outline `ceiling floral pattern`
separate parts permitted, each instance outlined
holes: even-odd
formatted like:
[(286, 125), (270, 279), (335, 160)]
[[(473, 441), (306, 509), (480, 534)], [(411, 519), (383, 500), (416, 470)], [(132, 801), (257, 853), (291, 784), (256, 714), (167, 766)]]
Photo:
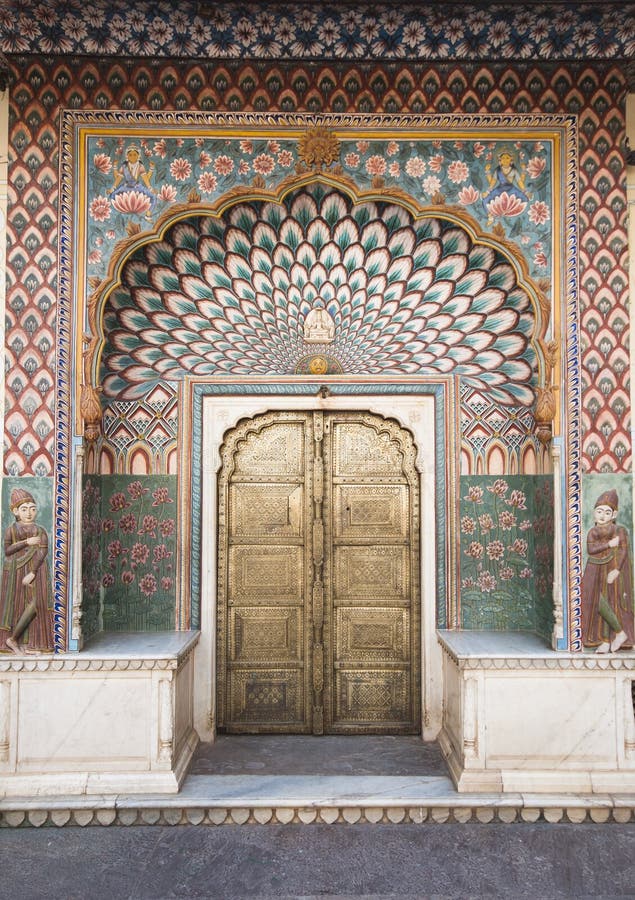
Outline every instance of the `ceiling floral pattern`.
[(450, 60), (455, 59), (563, 60), (583, 57), (603, 59), (630, 58), (635, 52), (635, 8), (634, 4), (591, 3), (574, 6), (569, 3), (535, 3), (521, 8), (513, 2), (484, 5), (466, 3), (381, 5), (360, 2), (353, 7), (334, 3), (244, 4), (183, 0), (177, 5), (156, 0), (132, 3), (127, 0), (27, 0), (9, 0), (0, 11), (0, 50), (5, 53), (90, 54), (147, 57), (230, 59), (240, 58), (309, 60), (318, 59)]

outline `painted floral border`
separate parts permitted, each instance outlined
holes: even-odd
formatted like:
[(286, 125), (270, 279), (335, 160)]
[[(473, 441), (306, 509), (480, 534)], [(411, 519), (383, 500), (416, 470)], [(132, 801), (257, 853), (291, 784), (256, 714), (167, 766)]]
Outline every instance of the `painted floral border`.
[(281, 5), (218, 3), (183, 0), (177, 5), (162, 3), (131, 4), (124, 0), (10, 0), (0, 12), (0, 51), (7, 53), (130, 55), (140, 57), (294, 59), (350, 59), (377, 58), (401, 60), (546, 60), (631, 58), (635, 53), (635, 4), (607, 3), (581, 4), (557, 3), (518, 6), (514, 3), (496, 3), (487, 8), (477, 4), (401, 5), (361, 3), (352, 8), (331, 3), (321, 4), (294, 3)]

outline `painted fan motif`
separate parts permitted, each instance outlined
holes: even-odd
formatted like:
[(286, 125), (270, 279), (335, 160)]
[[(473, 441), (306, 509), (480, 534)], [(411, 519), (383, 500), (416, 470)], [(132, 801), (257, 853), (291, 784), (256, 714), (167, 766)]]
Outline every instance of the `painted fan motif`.
[[(111, 293), (104, 315), (105, 346), (103, 384), (108, 396), (140, 397), (158, 380), (176, 381), (185, 376), (292, 374), (303, 357), (324, 351), (339, 362), (344, 372), (355, 374), (460, 374), (465, 381), (503, 404), (532, 405), (535, 355), (529, 340), (535, 323), (528, 293), (519, 286), (511, 263), (492, 247), (476, 243), (465, 230), (442, 218), (414, 219), (405, 208), (387, 203), (355, 203), (341, 193), (316, 185), (289, 196), (284, 203), (241, 203), (231, 208), (222, 220), (202, 215), (174, 224), (160, 241), (140, 247), (124, 266), (121, 285)], [(304, 324), (309, 311), (324, 305), (335, 324), (335, 339), (327, 345), (304, 343)]]

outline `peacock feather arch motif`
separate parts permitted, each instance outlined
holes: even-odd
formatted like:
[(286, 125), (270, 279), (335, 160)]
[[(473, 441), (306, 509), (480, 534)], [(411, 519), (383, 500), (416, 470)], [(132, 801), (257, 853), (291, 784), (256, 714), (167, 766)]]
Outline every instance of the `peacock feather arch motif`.
[[(388, 198), (360, 200), (334, 185), (317, 181), (300, 186), (278, 199), (239, 198), (218, 216), (199, 210), (170, 224), (156, 241), (139, 244), (120, 267), (118, 281), (105, 299), (102, 324), (104, 339), (100, 377), (106, 396), (132, 400), (146, 393), (157, 382), (218, 375), (291, 375), (309, 354), (328, 352), (345, 373), (369, 375), (414, 374), (425, 376), (457, 375), (501, 404), (532, 406), (537, 378), (537, 306), (511, 258), (494, 242), (479, 238), (457, 220), (436, 210), (419, 216), (412, 209)], [(304, 325), (309, 312), (318, 305), (327, 310), (336, 327), (333, 340), (324, 346), (304, 341)]]

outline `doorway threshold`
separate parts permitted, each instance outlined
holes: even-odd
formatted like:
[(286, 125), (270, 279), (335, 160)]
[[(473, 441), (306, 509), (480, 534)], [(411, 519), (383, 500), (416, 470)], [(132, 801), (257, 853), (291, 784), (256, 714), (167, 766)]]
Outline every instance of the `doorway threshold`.
[(206, 775), (229, 776), (253, 775), (276, 776), (294, 776), (449, 777), (449, 771), (437, 742), (423, 742), (419, 736), (365, 735), (354, 736), (332, 735), (319, 736), (305, 735), (220, 735), (214, 743), (200, 743), (195, 753), (188, 772), (190, 776)]

